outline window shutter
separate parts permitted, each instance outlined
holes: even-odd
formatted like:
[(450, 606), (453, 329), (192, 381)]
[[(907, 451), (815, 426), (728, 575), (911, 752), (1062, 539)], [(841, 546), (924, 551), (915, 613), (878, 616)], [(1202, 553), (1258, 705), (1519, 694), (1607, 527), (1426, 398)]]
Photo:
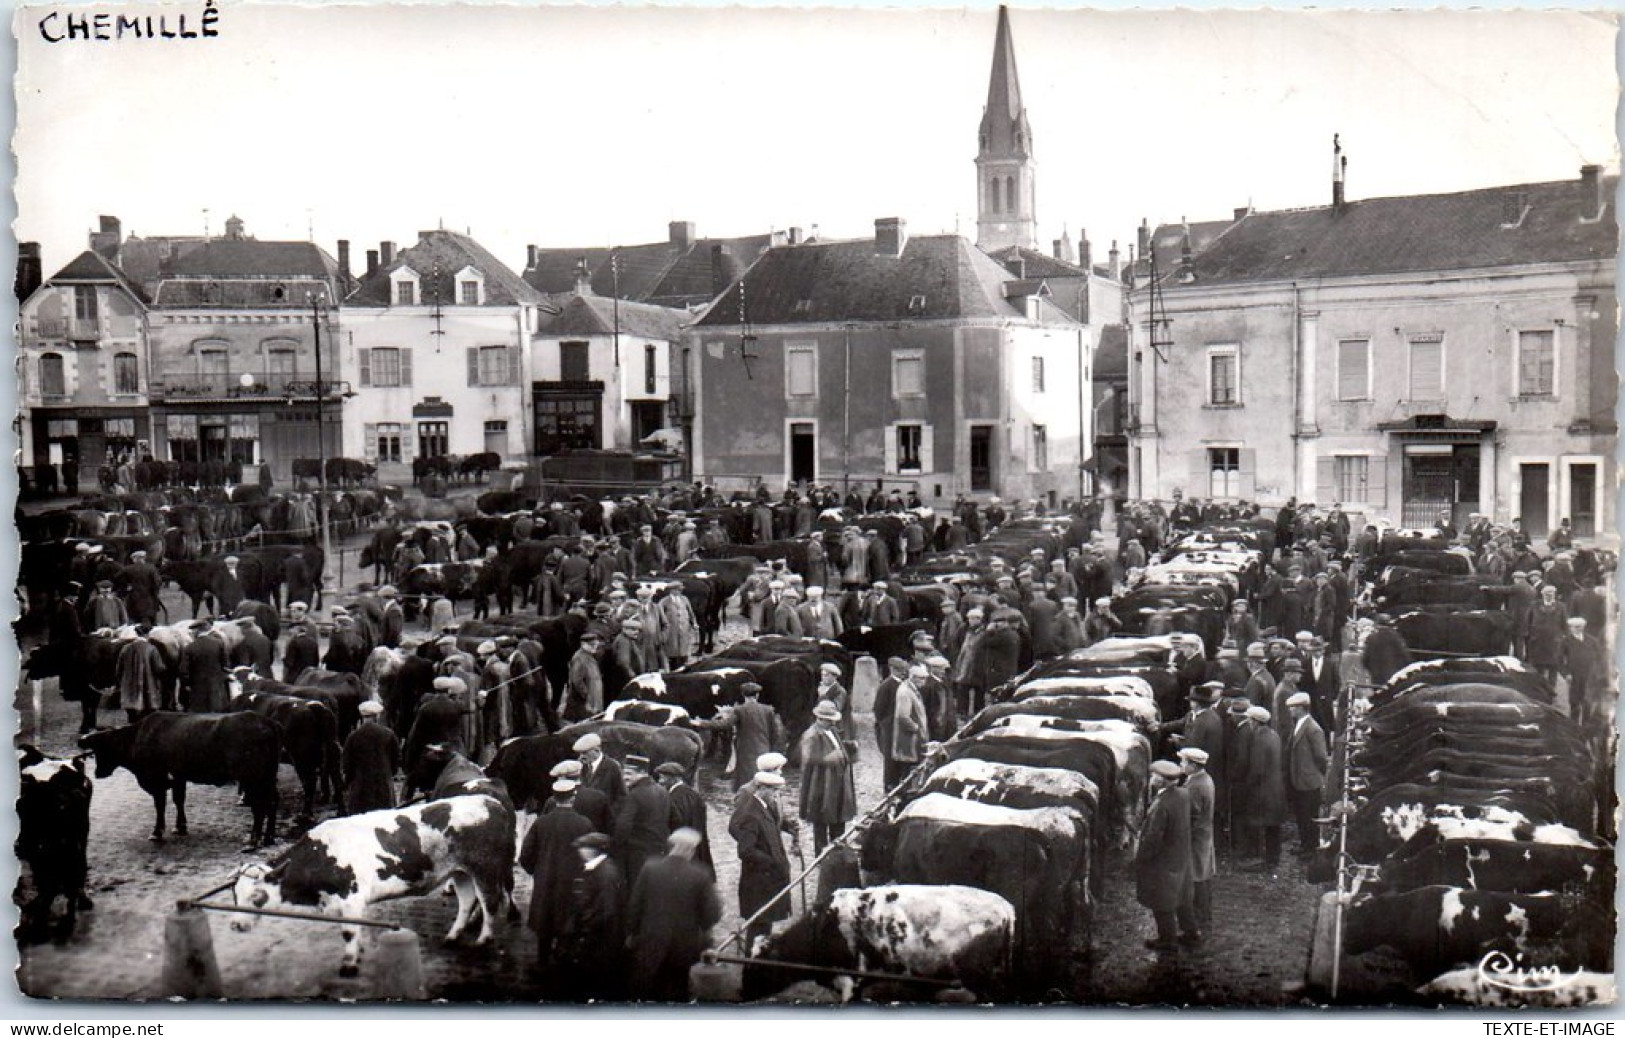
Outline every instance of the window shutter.
[(409, 388), (412, 384), (412, 351), (408, 348), (403, 348), (398, 351), (399, 384)]
[(1427, 341), (1412, 341), (1411, 348), (1410, 398), (1414, 400), (1434, 400), (1442, 396), (1442, 342), (1437, 340)]
[(512, 346), (505, 347), (507, 355), (509, 376), (508, 381), (511, 386), (521, 386), (521, 352), (519, 348)]
[(895, 474), (898, 470), (897, 464), (898, 452), (898, 430), (894, 424), (885, 428), (884, 445), (884, 471), (888, 474)]
[(476, 387), (480, 384), (479, 371), (479, 351), (477, 347), (468, 347), (466, 351), (467, 357), (467, 384), (472, 387)]
[(415, 445), (414, 426), (408, 422), (403, 422), (401, 426), (401, 457), (403, 462), (410, 462), (415, 456)]
[(364, 426), (364, 459), (370, 462), (377, 460), (377, 445), (378, 437), (376, 424), (367, 422)]
[(1387, 457), (1383, 455), (1373, 455), (1368, 459), (1367, 482), (1367, 503), (1374, 507), (1386, 508), (1388, 495), (1387, 482)]
[(99, 374), (104, 397), (111, 397), (116, 392), (116, 367), (115, 358), (116, 354), (112, 355), (103, 354), (101, 357)]
[(1183, 489), (1185, 496), (1205, 499), (1211, 496), (1211, 477), (1208, 453), (1205, 448), (1197, 448), (1190, 453), (1189, 481)]
[(920, 457), (922, 474), (935, 472), (934, 458), (933, 427), (925, 423), (921, 428)]
[(1316, 486), (1314, 503), (1323, 508), (1328, 506), (1331, 502), (1338, 500), (1338, 491), (1336, 477), (1336, 457), (1319, 457), (1316, 461)]
[(359, 384), (364, 387), (371, 385), (371, 361), (369, 349), (360, 349), (358, 353), (358, 368)]
[(1244, 500), (1250, 500), (1255, 496), (1256, 480), (1256, 449), (1242, 448), (1239, 452), (1239, 483), (1238, 496)]
[(1369, 341), (1359, 340), (1339, 343), (1338, 396), (1344, 400), (1366, 399), (1369, 380)]

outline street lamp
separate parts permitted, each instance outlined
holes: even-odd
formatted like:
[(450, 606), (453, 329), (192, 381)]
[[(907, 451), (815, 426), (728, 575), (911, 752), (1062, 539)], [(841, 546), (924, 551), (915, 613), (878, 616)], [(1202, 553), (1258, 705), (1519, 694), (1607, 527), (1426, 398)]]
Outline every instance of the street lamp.
[(316, 379), (315, 383), (317, 419), (318, 484), (317, 519), (323, 556), (322, 594), (324, 602), (331, 583), (331, 561), (332, 555), (328, 515), (327, 488), (325, 458), (325, 390), (322, 371), (322, 355), (320, 329), (322, 313), (326, 303), (326, 294), (322, 292), (309, 292), (306, 297), (311, 307)]

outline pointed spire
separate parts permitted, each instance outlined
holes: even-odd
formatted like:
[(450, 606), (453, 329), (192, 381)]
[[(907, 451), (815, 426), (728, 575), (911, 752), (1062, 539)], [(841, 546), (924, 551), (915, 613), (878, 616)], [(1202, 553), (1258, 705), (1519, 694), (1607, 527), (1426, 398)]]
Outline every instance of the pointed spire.
[(988, 96), (981, 127), (981, 154), (1025, 158), (1031, 151), (1031, 136), (1021, 95), (1007, 7), (1000, 5)]

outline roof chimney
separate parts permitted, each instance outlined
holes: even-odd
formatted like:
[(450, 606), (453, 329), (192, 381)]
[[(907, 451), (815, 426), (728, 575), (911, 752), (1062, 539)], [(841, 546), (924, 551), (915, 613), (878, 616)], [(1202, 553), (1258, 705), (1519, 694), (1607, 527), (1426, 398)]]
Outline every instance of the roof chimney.
[(1064, 260), (1063, 244), (1062, 239), (1058, 238), (1052, 240), (1052, 257), (1058, 260)]
[(1606, 199), (1602, 185), (1600, 164), (1586, 164), (1580, 168), (1580, 211), (1582, 220), (1593, 221), (1600, 219), (1606, 207)]
[(1347, 159), (1342, 154), (1340, 143), (1340, 135), (1334, 133), (1334, 151), (1332, 193), (1332, 205), (1339, 208), (1345, 205), (1345, 182)]
[(1122, 263), (1117, 241), (1113, 239), (1108, 255), (1108, 264), (1112, 280), (1120, 282), (1122, 279)]
[(245, 230), (244, 223), (241, 218), (234, 214), (227, 219), (225, 226), (226, 230), (225, 236), (228, 240), (237, 241), (245, 239)]
[(1077, 264), (1086, 270), (1092, 270), (1092, 244), (1087, 236), (1086, 231), (1080, 228), (1080, 234)]
[(692, 245), (696, 236), (696, 226), (694, 222), (682, 221), (671, 221), (668, 226), (670, 243), (680, 251), (686, 252)]
[(804, 240), (803, 228), (797, 226), (793, 226), (788, 229), (788, 243), (791, 245), (800, 245)]
[(1189, 226), (1182, 217), (1183, 230), (1180, 262), (1178, 276), (1179, 282), (1188, 283), (1196, 279)]
[(116, 216), (102, 215), (99, 219), (99, 230), (91, 232), (89, 236), (89, 248), (107, 258), (116, 258), (122, 240), (121, 221)]
[(575, 294), (583, 296), (592, 295), (591, 274), (585, 256), (581, 256), (575, 268)]
[(1247, 206), (1234, 208), (1233, 213), (1233, 221), (1238, 223), (1252, 212), (1252, 208), (1250, 204)]
[(724, 246), (721, 242), (713, 242), (710, 251), (711, 285), (711, 293), (713, 297), (721, 295), (728, 287), (732, 279), (728, 268), (727, 257)]
[(380, 266), (384, 268), (388, 267), (394, 262), (396, 246), (394, 242), (390, 241), (381, 241), (379, 251), (379, 258)]
[(533, 270), (537, 267), (538, 253), (538, 247), (532, 243), (527, 246), (527, 259), (526, 270)]
[(39, 242), (20, 242), (18, 248), (18, 263), (15, 280), (15, 292), (20, 304), (37, 289), (43, 280), (43, 270), (40, 246)]
[(370, 278), (379, 271), (379, 254), (378, 250), (367, 250), (366, 255), (366, 276)]
[(1147, 257), (1151, 250), (1151, 232), (1147, 220), (1142, 217), (1142, 222), (1138, 230), (1137, 242), (1138, 246), (1137, 253), (1141, 258)]
[(769, 238), (769, 247), (780, 247), (789, 244), (787, 231), (771, 230)]
[(341, 239), (337, 241), (338, 257), (338, 271), (343, 292), (347, 295), (351, 284), (350, 241)]
[(907, 238), (905, 219), (893, 217), (875, 219), (875, 251), (877, 255), (896, 257), (900, 257), (905, 249)]

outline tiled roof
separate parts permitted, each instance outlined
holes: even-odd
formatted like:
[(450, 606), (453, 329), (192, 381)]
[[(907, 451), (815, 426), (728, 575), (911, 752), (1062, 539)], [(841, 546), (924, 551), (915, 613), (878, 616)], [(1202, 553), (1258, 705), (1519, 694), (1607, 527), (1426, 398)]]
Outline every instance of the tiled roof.
[(139, 301), (146, 302), (146, 296), (141, 287), (104, 257), (92, 250), (86, 250), (62, 268), (49, 279), (48, 283), (56, 284), (69, 283), (114, 282), (123, 288)]
[(1127, 373), (1127, 326), (1122, 324), (1109, 324), (1101, 327), (1094, 356), (1093, 376), (1098, 381), (1112, 380), (1117, 381), (1125, 380)]
[(1083, 268), (1030, 248), (1017, 245), (1013, 245), (993, 251), (989, 254), (1015, 277), (1038, 278), (1084, 278), (1088, 272)]
[[(1618, 234), (1613, 202), (1618, 176), (1601, 177), (1600, 192), (1583, 199), (1581, 180), (1516, 185), (1446, 194), (1358, 200), (1343, 205), (1250, 214), (1194, 255), (1196, 284), (1477, 269), (1523, 264), (1601, 260), (1616, 255)], [(1520, 215), (1507, 204), (1521, 195), (1526, 204)], [(1177, 253), (1159, 272), (1174, 272), (1178, 264)], [(1165, 277), (1164, 286), (1175, 288), (1177, 280)]]
[(154, 305), (163, 308), (275, 308), (302, 309), (309, 306), (311, 295), (324, 299), (330, 298), (331, 284), (327, 280), (314, 278), (265, 279), (229, 278), (216, 279), (195, 278), (166, 278), (158, 284)]
[(561, 314), (544, 317), (536, 337), (588, 336), (613, 335), (618, 322), (621, 334), (670, 342), (678, 341), (680, 331), (692, 316), (685, 310), (655, 306), (623, 300), (617, 304), (615, 300), (597, 296), (574, 295), (562, 304)]
[[(731, 283), (772, 242), (769, 234), (727, 238), (699, 238), (684, 246), (670, 241), (609, 248), (539, 248), (535, 265), (524, 271), (524, 280), (537, 291), (550, 294), (574, 292), (579, 264), (585, 261), (594, 294), (670, 307), (684, 307), (704, 304), (714, 298), (712, 259), (714, 246), (722, 245), (723, 283)], [(611, 254), (617, 259), (612, 268)]]
[(218, 238), (189, 249), (162, 266), (164, 276), (245, 277), (306, 277), (329, 278), (336, 273), (336, 262), (317, 246), (309, 242)]
[(420, 302), (431, 302), (437, 299), (444, 305), (456, 305), (458, 295), (455, 283), (456, 275), (468, 266), (484, 275), (484, 306), (497, 307), (539, 303), (542, 298), (540, 293), (468, 235), (446, 230), (421, 231), (418, 242), (397, 255), (394, 261), (362, 279), (345, 301), (346, 306), (389, 306), (393, 299), (390, 275), (405, 265), (419, 277)]
[[(697, 324), (704, 326), (736, 325), (741, 322), (740, 299), (743, 293), (745, 317), (752, 324), (773, 324), (990, 318), (1022, 319), (1022, 309), (1004, 298), (1003, 284), (1010, 280), (1007, 270), (959, 235), (909, 237), (901, 257), (877, 255), (873, 238), (771, 248), (711, 306)], [(1074, 323), (1052, 307), (1045, 307), (1045, 323)]]

